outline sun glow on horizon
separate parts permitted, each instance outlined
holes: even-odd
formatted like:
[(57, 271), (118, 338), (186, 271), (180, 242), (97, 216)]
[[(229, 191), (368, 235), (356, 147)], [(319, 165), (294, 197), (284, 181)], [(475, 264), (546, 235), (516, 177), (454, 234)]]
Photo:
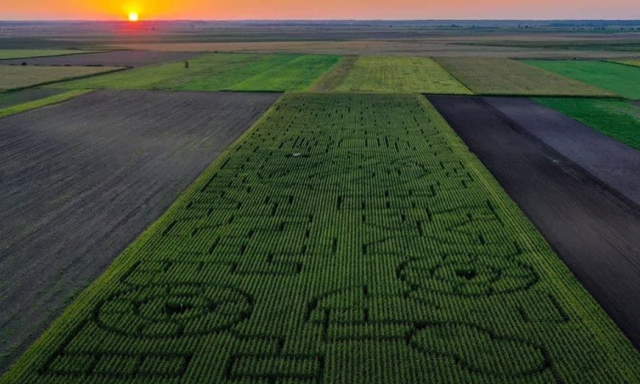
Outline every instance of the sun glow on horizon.
[(131, 22), (137, 22), (139, 19), (139, 17), (137, 13), (135, 12), (130, 12), (128, 15), (128, 20)]

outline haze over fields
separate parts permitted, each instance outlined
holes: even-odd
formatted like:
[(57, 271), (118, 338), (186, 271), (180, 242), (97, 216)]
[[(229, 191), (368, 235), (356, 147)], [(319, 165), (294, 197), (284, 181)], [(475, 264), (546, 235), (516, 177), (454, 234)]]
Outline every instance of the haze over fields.
[(354, 0), (346, 2), (341, 0), (306, 1), (284, 0), (263, 1), (259, 0), (221, 0), (213, 2), (205, 0), (189, 0), (177, 2), (168, 0), (118, 0), (114, 1), (100, 0), (85, 1), (77, 0), (35, 0), (26, 2), (4, 1), (0, 3), (0, 18), (4, 20), (69, 20), (124, 19), (132, 12), (140, 15), (140, 19), (209, 19), (214, 20), (309, 19), (458, 19), (640, 19), (640, 8), (635, 0), (613, 0), (605, 2), (598, 0), (528, 0), (518, 1), (496, 0), (464, 0), (436, 1), (400, 0), (392, 2), (384, 0)]

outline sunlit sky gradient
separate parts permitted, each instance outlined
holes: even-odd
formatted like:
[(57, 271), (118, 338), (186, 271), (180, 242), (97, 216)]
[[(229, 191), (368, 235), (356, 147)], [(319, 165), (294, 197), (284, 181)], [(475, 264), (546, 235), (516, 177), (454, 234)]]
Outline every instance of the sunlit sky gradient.
[(640, 7), (637, 0), (433, 0), (120, 0), (0, 0), (0, 20), (42, 20), (46, 19), (81, 20), (126, 19), (129, 12), (137, 12), (142, 20), (161, 19), (200, 19), (223, 20), (246, 19), (640, 19)]

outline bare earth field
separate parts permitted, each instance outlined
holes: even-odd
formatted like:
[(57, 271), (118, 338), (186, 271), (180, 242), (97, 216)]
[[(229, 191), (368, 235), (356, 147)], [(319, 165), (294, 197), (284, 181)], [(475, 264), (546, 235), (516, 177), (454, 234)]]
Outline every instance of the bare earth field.
[(100, 91), (53, 106), (0, 119), (0, 234), (0, 349), (0, 373), (58, 316), (73, 297), (104, 271), (117, 255), (166, 210), (177, 197), (223, 150), (253, 123), (280, 95), (272, 93), (257, 94), (119, 91)]
[(121, 67), (138, 67), (167, 62), (187, 59), (198, 55), (193, 52), (164, 52), (142, 51), (111, 51), (109, 52), (91, 53), (79, 55), (74, 55), (43, 57), (24, 59), (0, 60), (0, 65), (20, 65), (25, 61), (28, 65), (45, 66), (98, 66)]
[(517, 98), (485, 98), (486, 102), (511, 119), (517, 122), (519, 126), (609, 186), (640, 207), (640, 151), (585, 125), (559, 112), (552, 110), (529, 99)]
[(637, 321), (640, 316), (640, 308), (637, 304), (637, 297), (640, 290), (640, 261), (637, 257), (640, 252), (640, 209), (620, 199), (600, 182), (552, 149), (529, 136), (522, 128), (479, 98), (435, 97), (430, 99), (458, 134), (491, 172), (510, 196), (521, 208), (571, 270), (636, 346), (640, 346), (640, 326)]

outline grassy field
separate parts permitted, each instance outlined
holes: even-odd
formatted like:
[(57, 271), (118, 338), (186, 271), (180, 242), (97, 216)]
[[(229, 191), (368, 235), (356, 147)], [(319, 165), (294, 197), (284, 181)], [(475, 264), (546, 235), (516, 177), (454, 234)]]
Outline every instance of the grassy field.
[(16, 89), (54, 82), (70, 78), (87, 76), (115, 70), (118, 68), (104, 67), (49, 67), (19, 66), (0, 66), (0, 90), (5, 90)]
[(90, 91), (86, 90), (69, 90), (71, 91), (64, 92), (44, 98), (10, 106), (5, 108), (0, 108), (0, 118), (4, 117), (49, 105), (55, 104), (86, 93)]
[(469, 90), (461, 84), (439, 65), (431, 59), (420, 57), (381, 57), (363, 56), (357, 60), (340, 85), (336, 87), (336, 91), (347, 92), (372, 92), (395, 93), (431, 93), (454, 94), (471, 94)]
[(333, 56), (305, 55), (292, 60), (271, 70), (263, 72), (234, 85), (229, 90), (248, 91), (289, 90), (304, 90), (311, 86), (314, 81), (325, 73), (333, 68), (338, 62), (340, 58)]
[(328, 92), (335, 89), (340, 85), (351, 70), (358, 59), (358, 56), (344, 56), (339, 62), (331, 71), (329, 71), (315, 82), (310, 89), (310, 91), (317, 92)]
[(514, 60), (497, 58), (481, 58), (459, 57), (457, 58), (439, 58), (435, 60), (472, 91), (479, 94), (522, 95), (613, 95), (613, 94), (585, 83), (567, 78), (554, 73), (524, 64)]
[(640, 107), (625, 101), (617, 100), (579, 99), (563, 98), (559, 99), (553, 98), (535, 98), (536, 101), (571, 117), (593, 128), (630, 146), (640, 150)]
[(16, 49), (2, 49), (0, 52), (0, 60), (7, 59), (24, 58), (41, 57), (52, 56), (87, 53), (85, 51), (73, 50), (38, 50)]
[(332, 56), (221, 54), (212, 54), (190, 59), (190, 68), (186, 69), (183, 61), (136, 69), (97, 78), (87, 79), (71, 83), (65, 83), (64, 87), (88, 89), (156, 89), (206, 91), (229, 90), (256, 91), (283, 91), (302, 90), (308, 87), (320, 76), (338, 62), (339, 58)]
[(631, 382), (640, 376), (640, 356), (558, 258), (487, 171), (426, 100), (421, 96), (290, 94), (280, 99), (247, 133), (206, 170), (161, 219), (140, 236), (92, 286), (84, 292), (1, 380), (0, 383), (138, 383), (142, 382), (221, 383), (540, 383)]
[(615, 63), (598, 61), (555, 60), (524, 60), (525, 63), (580, 81), (611, 91), (626, 98), (633, 99), (640, 99), (640, 68), (635, 68), (632, 66)]

